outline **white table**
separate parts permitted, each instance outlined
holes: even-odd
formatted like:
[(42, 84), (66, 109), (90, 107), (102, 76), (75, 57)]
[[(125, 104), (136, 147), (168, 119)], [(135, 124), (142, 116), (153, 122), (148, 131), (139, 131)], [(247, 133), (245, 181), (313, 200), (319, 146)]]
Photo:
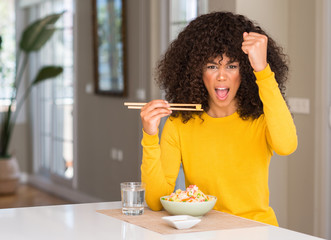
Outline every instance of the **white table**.
[(175, 239), (178, 240), (184, 239), (197, 240), (210, 239), (243, 240), (294, 240), (313, 240), (322, 239), (281, 228), (270, 226), (247, 228), (228, 230), (211, 231), (194, 233), (163, 235), (96, 212), (95, 210), (120, 208), (121, 202), (107, 202), (105, 203), (96, 203), (64, 205), (36, 207), (3, 209), (0, 210), (0, 240), (50, 240), (54, 239), (59, 240), (71, 240), (75, 239), (84, 240), (118, 239), (127, 240), (136, 239), (159, 240)]

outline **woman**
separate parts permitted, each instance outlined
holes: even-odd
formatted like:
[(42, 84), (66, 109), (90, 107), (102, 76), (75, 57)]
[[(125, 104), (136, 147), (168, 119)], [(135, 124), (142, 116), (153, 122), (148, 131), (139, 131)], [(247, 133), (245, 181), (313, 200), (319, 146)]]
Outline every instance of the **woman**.
[[(268, 170), (271, 157), (275, 151), (278, 155), (288, 155), (295, 151), (297, 144), (296, 129), (284, 98), (285, 85), (288, 69), (282, 49), (258, 26), (244, 16), (226, 12), (215, 12), (198, 17), (187, 26), (170, 46), (158, 65), (158, 83), (166, 91), (166, 100), (154, 100), (145, 105), (140, 112), (143, 126), (143, 159), (141, 169), (142, 181), (146, 183), (146, 202), (153, 211), (162, 209), (159, 198), (174, 191), (175, 184), (181, 162), (185, 175), (186, 186), (196, 184), (204, 193), (216, 196), (218, 200), (214, 209), (269, 224), (278, 225), (274, 211), (269, 205)], [(202, 103), (203, 112), (171, 112), (167, 101), (177, 103)], [(160, 118), (171, 115), (166, 121), (159, 144), (158, 131)]]

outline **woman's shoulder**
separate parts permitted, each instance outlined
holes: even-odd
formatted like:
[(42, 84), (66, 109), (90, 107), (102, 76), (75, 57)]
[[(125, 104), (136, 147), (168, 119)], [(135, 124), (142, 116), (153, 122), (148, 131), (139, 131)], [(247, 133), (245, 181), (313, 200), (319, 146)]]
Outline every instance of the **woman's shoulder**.
[(179, 116), (169, 116), (166, 121), (165, 125), (169, 125), (178, 127), (183, 124), (182, 118), (179, 114)]
[(259, 117), (254, 119), (253, 118), (249, 118), (249, 119), (245, 121), (249, 121), (251, 126), (254, 126), (258, 128), (264, 127), (263, 128), (267, 127), (266, 126), (266, 122), (265, 115), (263, 112)]
[(197, 121), (203, 121), (203, 120), (200, 116), (195, 114), (193, 115), (192, 116), (189, 120), (185, 120), (185, 118), (180, 114), (176, 115), (178, 116), (169, 116), (167, 120), (168, 121), (170, 121), (174, 123), (172, 124), (181, 125), (188, 125), (193, 124)]
[(176, 128), (178, 130), (183, 129), (181, 130), (189, 128), (198, 123), (202, 123), (204, 121), (197, 115), (195, 115), (187, 121), (179, 114), (178, 116), (169, 116), (165, 123), (165, 126), (172, 128)]

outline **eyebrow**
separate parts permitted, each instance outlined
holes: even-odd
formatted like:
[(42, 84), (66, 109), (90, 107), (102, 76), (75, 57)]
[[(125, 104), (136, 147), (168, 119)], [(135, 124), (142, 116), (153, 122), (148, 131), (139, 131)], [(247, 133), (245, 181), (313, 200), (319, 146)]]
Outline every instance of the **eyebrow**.
[[(226, 64), (238, 63), (239, 65), (239, 61), (231, 60), (229, 60)], [(208, 64), (219, 64), (219, 62), (215, 62), (214, 60), (211, 60), (206, 63)]]
[(214, 61), (212, 60), (208, 60), (210, 61), (207, 61), (207, 65), (208, 63), (211, 64), (218, 64)]

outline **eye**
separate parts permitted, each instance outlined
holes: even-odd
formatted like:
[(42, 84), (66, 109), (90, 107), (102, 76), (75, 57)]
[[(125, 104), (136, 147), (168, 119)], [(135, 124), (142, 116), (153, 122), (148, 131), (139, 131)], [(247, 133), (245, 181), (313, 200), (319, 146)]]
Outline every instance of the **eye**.
[(237, 69), (238, 67), (239, 66), (235, 64), (232, 64), (228, 65), (228, 68), (231, 69)]
[(217, 69), (217, 66), (215, 65), (207, 65), (207, 69)]

